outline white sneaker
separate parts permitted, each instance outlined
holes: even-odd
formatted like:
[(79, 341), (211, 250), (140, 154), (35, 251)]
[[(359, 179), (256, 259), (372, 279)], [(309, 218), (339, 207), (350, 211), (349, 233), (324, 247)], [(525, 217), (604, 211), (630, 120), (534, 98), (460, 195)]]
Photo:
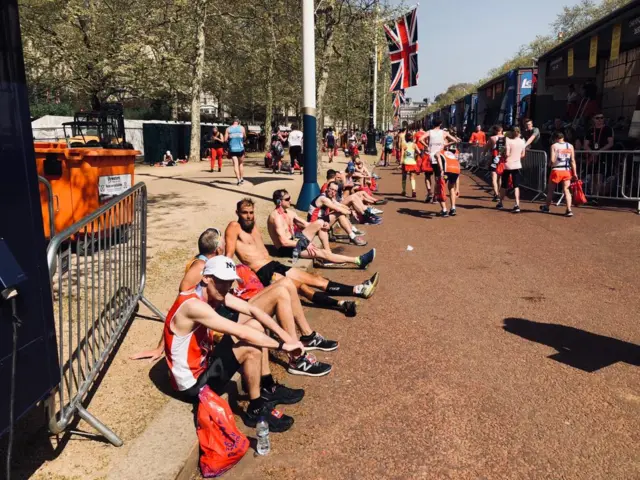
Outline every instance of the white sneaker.
[(352, 231), (355, 235), (359, 236), (363, 236), (367, 233), (365, 232), (360, 230), (354, 226), (352, 226)]
[(371, 213), (375, 215), (379, 215), (384, 213), (383, 211), (375, 208), (371, 208)]

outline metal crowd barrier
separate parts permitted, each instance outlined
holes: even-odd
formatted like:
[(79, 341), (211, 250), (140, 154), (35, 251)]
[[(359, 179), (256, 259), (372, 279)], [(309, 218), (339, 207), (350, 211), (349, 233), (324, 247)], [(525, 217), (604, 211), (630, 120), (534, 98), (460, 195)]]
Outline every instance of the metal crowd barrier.
[(48, 402), (49, 428), (55, 435), (65, 430), (77, 414), (117, 447), (124, 443), (115, 433), (84, 408), (82, 402), (110, 356), (123, 331), (138, 310), (138, 302), (142, 302), (162, 320), (165, 316), (144, 297), (146, 266), (147, 191), (144, 182), (138, 184), (110, 201), (91, 214), (53, 237), (46, 251), (51, 280), (58, 341), (61, 383)]
[[(534, 192), (536, 195), (532, 201), (534, 201), (545, 192), (547, 175), (547, 156), (546, 152), (537, 150), (527, 150), (525, 156), (522, 160), (522, 170), (523, 180), (520, 187)], [(490, 184), (490, 175), (489, 166), (491, 162), (491, 156), (485, 152), (485, 147), (464, 142), (459, 144), (459, 157), (463, 166), (466, 164), (466, 168), (473, 174), (479, 174), (480, 171), (484, 171), (484, 177)]]
[(53, 201), (54, 197), (53, 195), (51, 183), (45, 178), (39, 175), (38, 178), (39, 182), (43, 184), (46, 190), (48, 203), (47, 207), (49, 216), (49, 235), (51, 239), (55, 234), (55, 214), (53, 205)]
[[(578, 177), (582, 180), (584, 193), (589, 200), (616, 200), (636, 202), (636, 211), (640, 214), (640, 151), (613, 151), (609, 150), (596, 152), (592, 151), (576, 151), (576, 165)], [(554, 194), (560, 195), (558, 206), (562, 201), (564, 196), (560, 185), (555, 188)]]

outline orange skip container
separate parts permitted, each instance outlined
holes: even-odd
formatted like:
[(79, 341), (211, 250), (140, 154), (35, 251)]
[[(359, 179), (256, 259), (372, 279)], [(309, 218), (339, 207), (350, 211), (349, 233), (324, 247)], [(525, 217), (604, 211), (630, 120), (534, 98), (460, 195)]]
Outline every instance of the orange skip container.
[[(35, 142), (34, 147), (38, 174), (50, 182), (52, 188), (55, 234), (62, 231), (93, 212), (110, 199), (122, 193), (134, 185), (134, 165), (136, 156), (141, 153), (135, 150), (92, 148), (67, 148), (66, 142)], [(45, 234), (45, 238), (51, 238), (48, 194), (44, 185), (40, 183), (40, 196)], [(118, 224), (127, 222), (127, 218), (117, 220)], [(98, 226), (90, 226), (89, 231), (96, 231)]]

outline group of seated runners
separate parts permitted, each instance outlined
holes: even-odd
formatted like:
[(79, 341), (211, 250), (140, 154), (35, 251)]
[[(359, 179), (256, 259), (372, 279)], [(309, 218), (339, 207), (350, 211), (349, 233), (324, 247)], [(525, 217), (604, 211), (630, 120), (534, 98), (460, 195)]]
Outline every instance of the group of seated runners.
[[(239, 370), (250, 401), (242, 420), (247, 426), (255, 427), (259, 417), (265, 417), (272, 432), (288, 431), (294, 419), (273, 408), (279, 404), (292, 404), (301, 402), (305, 390), (289, 388), (275, 381), (271, 375), (268, 350), (284, 351), (287, 357), (287, 370), (291, 375), (326, 376), (332, 369), (331, 365), (317, 360), (309, 351), (335, 351), (339, 343), (325, 338), (310, 326), (301, 304), (301, 296), (320, 307), (340, 310), (347, 316), (355, 316), (357, 304), (354, 300), (337, 300), (332, 296), (370, 299), (380, 281), (377, 273), (358, 285), (346, 285), (277, 261), (269, 255), (256, 222), (254, 202), (247, 197), (237, 203), (237, 219), (229, 223), (224, 233), (213, 227), (205, 230), (198, 239), (198, 254), (189, 260), (179, 287), (179, 294), (167, 315), (159, 344), (155, 349), (135, 354), (132, 359), (150, 358), (154, 360), (165, 354), (173, 388), (190, 401), (197, 401), (199, 392), (206, 384), (219, 395), (223, 393), (234, 374)], [(288, 254), (296, 247), (304, 251), (303, 256), (319, 256), (330, 261), (349, 262), (365, 269), (375, 259), (375, 249), (355, 258), (332, 254), (328, 244), (328, 231), (332, 223), (347, 216), (346, 212), (330, 213), (328, 217), (300, 219), (290, 207), (291, 198), (285, 190), (277, 190), (274, 194), (275, 209), (268, 219), (269, 233), (280, 252)], [(351, 238), (356, 238), (351, 223), (343, 222)], [(320, 237), (321, 247), (312, 246), (315, 236)]]

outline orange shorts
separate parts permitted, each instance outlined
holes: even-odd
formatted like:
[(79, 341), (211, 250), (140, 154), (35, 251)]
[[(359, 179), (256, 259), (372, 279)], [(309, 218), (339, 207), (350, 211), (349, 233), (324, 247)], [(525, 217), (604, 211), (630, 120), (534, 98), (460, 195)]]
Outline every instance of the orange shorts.
[(551, 183), (558, 184), (564, 181), (570, 181), (572, 177), (571, 171), (565, 170), (561, 170), (555, 169), (551, 171), (549, 180)]
[(409, 165), (403, 164), (402, 166), (402, 170), (407, 173), (411, 172), (418, 173), (419, 173), (419, 169), (418, 169), (417, 165)]

